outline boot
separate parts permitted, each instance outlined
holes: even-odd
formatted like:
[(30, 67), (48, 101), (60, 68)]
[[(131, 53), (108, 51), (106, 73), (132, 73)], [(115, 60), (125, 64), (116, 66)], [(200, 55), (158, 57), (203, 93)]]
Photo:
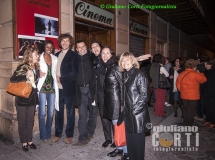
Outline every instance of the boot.
[(129, 156), (128, 153), (124, 153), (124, 154), (121, 158), (120, 160), (129, 160)]
[(178, 117), (178, 113), (177, 112), (178, 106), (176, 102), (174, 104), (174, 113), (175, 111), (174, 117)]

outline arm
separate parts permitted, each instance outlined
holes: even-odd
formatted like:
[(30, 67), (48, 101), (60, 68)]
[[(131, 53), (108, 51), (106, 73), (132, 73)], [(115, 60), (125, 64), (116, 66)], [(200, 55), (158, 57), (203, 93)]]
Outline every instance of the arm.
[(142, 74), (138, 76), (137, 83), (137, 88), (140, 94), (139, 95), (136, 103), (133, 108), (133, 114), (136, 115), (140, 113), (141, 113), (145, 106), (146, 108), (147, 104), (147, 103), (149, 99), (149, 95), (148, 82), (147, 78)]
[(162, 73), (167, 77), (169, 77), (169, 74), (164, 67), (160, 67), (160, 72)]
[(75, 58), (73, 58), (73, 60), (71, 64), (72, 65), (71, 68), (72, 70), (67, 74), (60, 77), (59, 76), (60, 80), (60, 83), (63, 84), (74, 80), (77, 79), (79, 72), (79, 59), (77, 54)]
[(138, 57), (136, 57), (137, 61), (141, 61), (149, 59), (151, 56), (151, 54), (146, 54)]
[(207, 81), (207, 80), (203, 73), (199, 73), (197, 74), (195, 79), (200, 83), (198, 84), (201, 84)]

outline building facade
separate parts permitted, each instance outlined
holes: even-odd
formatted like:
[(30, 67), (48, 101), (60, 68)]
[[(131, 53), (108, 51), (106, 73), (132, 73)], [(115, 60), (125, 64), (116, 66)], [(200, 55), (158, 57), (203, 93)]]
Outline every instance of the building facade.
[[(186, 33), (164, 18), (154, 11), (143, 8), (133, 8), (136, 6), (140, 6), (144, 1), (120, 0), (69, 0), (61, 0), (59, 5), (60, 11), (60, 33), (71, 33), (74, 37), (75, 40), (82, 39), (86, 41), (88, 48), (93, 40), (99, 40), (103, 45), (110, 45), (115, 51), (118, 54), (128, 51), (132, 52), (136, 57), (143, 54), (154, 54), (159, 53), (173, 60), (174, 58), (179, 57), (196, 58), (201, 53), (208, 54), (212, 59), (214, 56), (214, 52), (206, 47), (199, 46), (193, 39), (193, 36)], [(13, 9), (15, 4), (13, 0), (1, 0), (0, 3), (0, 134), (13, 140), (18, 138), (16, 110), (14, 104), (14, 97), (6, 93), (5, 89), (14, 70), (20, 60), (15, 59), (15, 44), (14, 40), (16, 35), (14, 34), (15, 14)], [(38, 132), (38, 118), (36, 113), (35, 119), (34, 132)]]

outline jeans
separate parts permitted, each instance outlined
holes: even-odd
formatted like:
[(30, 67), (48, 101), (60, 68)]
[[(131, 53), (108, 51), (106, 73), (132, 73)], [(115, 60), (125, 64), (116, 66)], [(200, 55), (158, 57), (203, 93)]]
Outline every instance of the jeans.
[[(128, 153), (127, 148), (127, 146), (122, 146), (118, 147), (117, 145), (117, 149), (122, 150), (123, 150), (124, 153)], [(118, 120), (112, 120), (113, 125), (117, 125)]]
[[(88, 136), (93, 136), (95, 131), (97, 119), (97, 107), (92, 105), (92, 100), (91, 95), (89, 89), (89, 87), (80, 87), (81, 95), (81, 105), (79, 106), (78, 107), (79, 118), (78, 123), (79, 135), (78, 140), (81, 142), (86, 142)], [(87, 117), (88, 110), (88, 106), (89, 108), (89, 120)]]
[[(39, 120), (40, 138), (42, 140), (46, 140), (51, 138), (51, 131), (53, 118), (54, 110), (55, 97), (55, 93), (48, 94), (44, 93), (39, 93), (39, 105), (38, 116)], [(46, 113), (46, 100), (47, 102), (47, 114)], [(46, 114), (47, 116), (46, 120), (45, 122), (45, 118)]]
[(57, 137), (61, 137), (62, 135), (64, 123), (64, 104), (66, 104), (67, 114), (67, 123), (65, 133), (66, 131), (66, 137), (70, 138), (73, 137), (74, 132), (75, 118), (75, 109), (74, 104), (75, 96), (70, 96), (68, 97), (65, 93), (63, 89), (59, 89), (59, 111), (56, 110), (55, 121), (55, 136)]

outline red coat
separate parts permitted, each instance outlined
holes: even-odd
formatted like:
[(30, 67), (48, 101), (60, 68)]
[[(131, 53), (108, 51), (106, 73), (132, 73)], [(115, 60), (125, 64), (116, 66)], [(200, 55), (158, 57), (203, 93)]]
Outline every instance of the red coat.
[(200, 94), (199, 85), (207, 81), (207, 80), (203, 73), (199, 73), (195, 71), (192, 69), (186, 69), (186, 70), (179, 74), (178, 79), (177, 77), (176, 85), (178, 89), (181, 93), (181, 97), (182, 99), (191, 100), (196, 100), (200, 99)]

